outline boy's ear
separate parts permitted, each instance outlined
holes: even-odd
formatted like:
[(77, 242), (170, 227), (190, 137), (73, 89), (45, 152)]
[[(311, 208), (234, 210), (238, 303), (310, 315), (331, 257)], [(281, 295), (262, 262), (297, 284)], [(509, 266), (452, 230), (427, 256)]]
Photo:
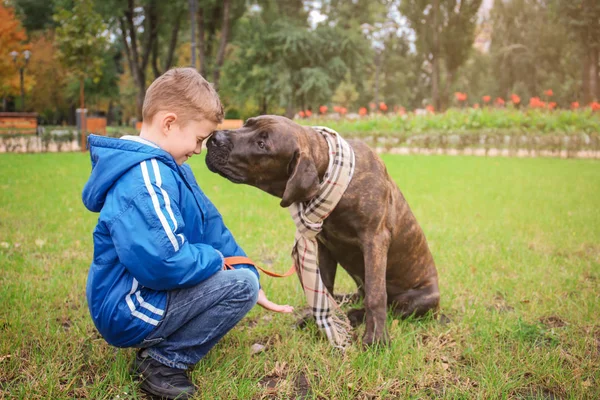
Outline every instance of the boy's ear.
[(170, 112), (163, 115), (161, 121), (161, 128), (162, 132), (166, 135), (168, 135), (171, 133), (173, 126), (177, 119), (177, 115), (174, 113)]

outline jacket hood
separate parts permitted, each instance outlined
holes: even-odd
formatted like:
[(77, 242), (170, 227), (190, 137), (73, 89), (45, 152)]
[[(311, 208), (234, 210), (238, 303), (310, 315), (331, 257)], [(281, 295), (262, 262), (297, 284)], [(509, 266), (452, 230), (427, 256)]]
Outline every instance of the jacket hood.
[(100, 212), (104, 204), (107, 193), (116, 181), (129, 170), (143, 161), (154, 158), (177, 170), (177, 165), (171, 155), (162, 149), (153, 147), (150, 145), (130, 140), (120, 139), (94, 135), (89, 135), (88, 141), (92, 166), (92, 172), (83, 190), (82, 199), (85, 206), (91, 211)]

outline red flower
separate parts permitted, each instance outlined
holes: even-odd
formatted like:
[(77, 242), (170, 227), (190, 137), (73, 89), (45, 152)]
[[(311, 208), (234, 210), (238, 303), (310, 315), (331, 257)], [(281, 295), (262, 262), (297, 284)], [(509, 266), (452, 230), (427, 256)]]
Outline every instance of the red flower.
[(479, 103), (475, 103), (473, 106), (474, 109), (479, 109), (480, 107)]
[(552, 110), (556, 107), (557, 103), (555, 102), (551, 102), (549, 103), (548, 104), (548, 108)]
[(323, 105), (319, 107), (319, 110), (321, 114), (325, 114), (327, 112), (328, 108), (327, 106)]
[(347, 109), (345, 107), (341, 107), (339, 111), (340, 114), (345, 115), (347, 113)]
[(434, 106), (432, 105), (428, 105), (424, 108), (429, 112), (432, 113), (434, 113)]
[(533, 97), (531, 98), (530, 99), (529, 106), (532, 108), (545, 108), (546, 105), (545, 102), (541, 101), (539, 97)]
[(553, 96), (553, 92), (552, 89), (547, 89), (549, 90), (544, 91), (544, 94), (547, 96)]
[(406, 113), (406, 109), (404, 107), (400, 106), (398, 109), (397, 113), (400, 115), (405, 115)]
[(455, 97), (457, 101), (462, 102), (466, 101), (467, 99), (467, 93), (455, 92)]
[(305, 113), (307, 117), (311, 117), (312, 115), (312, 111), (310, 110), (306, 110)]
[(515, 94), (512, 94), (511, 96), (511, 100), (514, 105), (519, 104), (521, 100), (519, 96)]
[(341, 108), (340, 106), (334, 106), (333, 109), (334, 111), (339, 113)]
[(485, 96), (483, 96), (482, 99), (484, 102), (485, 103), (489, 103), (491, 99), (491, 96), (487, 95)]
[(385, 112), (386, 111), (388, 110), (388, 106), (383, 102), (380, 102), (379, 107), (380, 110)]
[(571, 109), (578, 109), (579, 107), (579, 102), (575, 101), (576, 102), (572, 102), (571, 105)]
[(373, 102), (371, 102), (370, 104), (369, 102), (369, 107), (371, 110), (375, 110), (376, 106), (377, 105)]
[(504, 99), (500, 98), (502, 97), (497, 97), (495, 100), (495, 104), (501, 106), (503, 106), (505, 103)]
[(590, 105), (593, 111), (597, 111), (600, 110), (600, 103), (598, 102), (592, 102)]
[(367, 109), (364, 107), (360, 107), (358, 112), (360, 116), (364, 116), (367, 115)]
[(305, 112), (303, 111), (299, 111), (298, 114), (301, 118), (304, 118), (305, 116)]

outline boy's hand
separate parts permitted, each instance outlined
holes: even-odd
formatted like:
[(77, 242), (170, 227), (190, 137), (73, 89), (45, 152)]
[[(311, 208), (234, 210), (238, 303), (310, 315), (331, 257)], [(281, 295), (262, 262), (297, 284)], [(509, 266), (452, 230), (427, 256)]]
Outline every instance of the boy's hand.
[(281, 313), (290, 313), (294, 310), (292, 306), (286, 305), (279, 305), (268, 300), (264, 291), (261, 289), (259, 289), (257, 304), (268, 310)]

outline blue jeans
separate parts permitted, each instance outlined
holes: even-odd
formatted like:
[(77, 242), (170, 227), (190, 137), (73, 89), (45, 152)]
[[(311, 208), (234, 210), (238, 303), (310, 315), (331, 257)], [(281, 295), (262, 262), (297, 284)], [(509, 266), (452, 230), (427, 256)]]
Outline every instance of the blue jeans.
[(214, 345), (245, 316), (256, 303), (259, 289), (258, 279), (254, 273), (247, 269), (237, 269), (218, 272), (210, 278), (191, 288), (173, 290), (168, 293), (167, 307), (165, 315), (159, 324), (138, 347), (145, 349), (144, 354), (170, 367), (184, 369), (199, 362)]

